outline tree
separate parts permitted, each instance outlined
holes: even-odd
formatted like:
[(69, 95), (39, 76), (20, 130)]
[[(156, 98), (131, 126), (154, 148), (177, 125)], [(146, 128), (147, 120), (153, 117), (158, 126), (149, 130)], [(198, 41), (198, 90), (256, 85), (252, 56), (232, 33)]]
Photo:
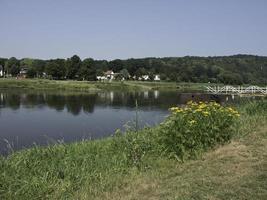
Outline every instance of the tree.
[(9, 70), (9, 73), (13, 76), (17, 76), (18, 75), (20, 71), (20, 67), (17, 65), (12, 65)]
[(120, 72), (120, 73), (122, 76), (122, 78), (127, 79), (125, 80), (129, 79), (129, 73), (127, 69), (122, 69)]
[(123, 64), (122, 60), (118, 59), (114, 60), (110, 62), (109, 63), (109, 68), (113, 70), (114, 72), (118, 72), (123, 69)]
[(37, 78), (38, 77), (41, 77), (42, 76), (44, 71), (45, 71), (45, 67), (46, 63), (44, 60), (37, 59), (33, 61), (32, 66), (36, 73)]
[(34, 67), (30, 67), (29, 69), (28, 67), (27, 73), (27, 77), (30, 78), (34, 78), (35, 77), (37, 73), (35, 68)]
[(88, 58), (84, 60), (83, 61), (81, 65), (81, 67), (78, 74), (79, 74), (79, 77), (84, 80), (88, 80), (92, 81), (96, 80), (96, 70), (94, 66), (94, 60), (90, 58)]
[(5, 69), (7, 74), (11, 74), (12, 76), (16, 76), (19, 72), (20, 71), (19, 64), (19, 60), (18, 60), (14, 57), (12, 57), (6, 61), (5, 65)]
[(58, 59), (60, 60), (52, 60), (50, 61), (46, 64), (45, 69), (46, 73), (52, 77), (54, 79), (63, 79), (65, 76), (66, 70), (64, 64), (63, 65), (62, 60)]
[(242, 78), (239, 74), (235, 73), (223, 72), (219, 74), (218, 77), (218, 78), (220, 81), (221, 82), (225, 84), (242, 84), (243, 82)]
[(81, 62), (82, 63), (80, 58), (76, 55), (72, 56), (71, 58), (67, 59), (66, 64), (66, 71), (67, 69), (66, 77), (69, 79), (73, 79), (78, 78), (78, 73), (81, 66)]
[(34, 60), (35, 59), (27, 58), (23, 58), (20, 62), (20, 66), (25, 66), (29, 68), (32, 67)]
[(144, 68), (138, 68), (136, 72), (135, 73), (136, 77), (138, 78), (144, 76), (142, 75), (147, 75), (147, 70)]
[(1, 64), (3, 68), (4, 67), (6, 62), (8, 59), (2, 58), (0, 58), (0, 66)]

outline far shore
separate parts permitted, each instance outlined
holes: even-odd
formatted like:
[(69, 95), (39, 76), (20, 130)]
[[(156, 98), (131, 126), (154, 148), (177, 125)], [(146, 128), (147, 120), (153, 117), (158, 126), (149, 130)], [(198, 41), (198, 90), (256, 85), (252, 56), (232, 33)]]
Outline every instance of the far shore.
[(87, 81), (65, 80), (59, 80), (37, 79), (26, 79), (4, 78), (0, 78), (0, 89), (33, 89), (40, 90), (38, 89), (47, 90), (57, 90), (80, 91), (91, 91), (108, 90), (106, 91), (113, 90), (136, 90), (140, 91), (151, 90), (177, 90), (182, 92), (184, 91), (201, 92), (205, 92), (206, 89), (205, 86), (210, 85), (215, 85), (208, 83), (189, 83), (163, 82), (139, 81), (107, 81), (103, 82), (97, 81)]

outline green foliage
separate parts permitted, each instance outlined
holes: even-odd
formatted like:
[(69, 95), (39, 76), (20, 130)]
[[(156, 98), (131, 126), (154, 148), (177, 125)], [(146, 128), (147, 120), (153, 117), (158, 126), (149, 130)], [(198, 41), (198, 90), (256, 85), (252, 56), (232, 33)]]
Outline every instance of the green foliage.
[(32, 68), (36, 73), (37, 77), (42, 77), (43, 73), (44, 71), (45, 73), (45, 69), (46, 61), (37, 59), (35, 59), (32, 64)]
[(12, 65), (9, 69), (9, 73), (13, 76), (17, 76), (18, 75), (20, 71), (20, 67), (17, 65)]
[(29, 69), (28, 67), (27, 73), (27, 77), (30, 78), (34, 78), (37, 74), (37, 72), (35, 68), (34, 67), (30, 67)]
[(219, 73), (218, 78), (221, 83), (228, 84), (235, 84), (239, 85), (243, 83), (243, 80), (241, 76), (237, 73), (228, 72), (224, 72), (220, 74)]
[[(110, 61), (102, 60), (94, 60), (90, 58), (87, 58), (82, 61), (76, 54), (64, 61), (63, 65), (66, 70), (64, 77), (68, 79), (87, 80), (95, 80), (97, 74), (101, 74), (108, 70), (112, 70), (116, 73), (120, 73), (120, 77), (129, 78), (128, 74), (132, 77), (134, 76), (138, 78), (144, 75), (148, 75), (152, 81), (153, 76), (159, 74), (161, 75), (161, 80), (180, 82), (205, 82), (231, 84), (250, 84), (267, 85), (267, 57), (260, 56), (246, 55), (225, 56), (219, 57), (185, 57), (147, 58), (122, 60), (118, 59)], [(0, 64), (5, 66), (5, 71), (10, 75), (10, 70), (13, 65), (20, 68), (25, 67), (30, 68), (35, 71), (37, 77), (41, 77), (46, 64), (61, 59), (49, 60), (45, 60), (26, 58), (19, 60), (13, 57), (9, 59), (1, 58), (0, 60)]]
[(66, 70), (64, 65), (64, 61), (62, 60), (55, 60), (57, 61), (51, 60), (53, 61), (48, 62), (45, 67), (45, 69), (46, 73), (52, 77), (54, 79), (62, 79), (65, 75)]
[(5, 70), (7, 74), (11, 74), (12, 76), (16, 76), (19, 72), (20, 69), (19, 64), (19, 60), (18, 60), (14, 57), (12, 57), (6, 61), (5, 64)]
[(123, 78), (127, 80), (127, 78), (128, 80), (130, 75), (127, 69), (122, 69), (120, 72), (120, 73), (122, 77)]
[(89, 58), (88, 58), (84, 60), (83, 60), (81, 65), (81, 69), (80, 67), (78, 74), (80, 79), (82, 80), (86, 80), (95, 81), (96, 79), (96, 70), (94, 68), (94, 60)]
[(197, 103), (189, 102), (185, 107), (181, 108), (175, 107), (171, 108), (172, 112), (171, 116), (167, 120), (166, 122), (160, 125), (160, 130), (161, 130), (158, 134), (159, 143), (162, 147), (162, 151), (168, 155), (173, 156), (181, 160), (192, 157), (197, 156), (201, 152), (209, 149), (219, 144), (223, 144), (231, 139), (232, 133), (233, 133), (232, 126), (236, 117), (240, 114), (232, 108), (227, 108), (220, 105), (214, 102), (208, 103)]
[(66, 64), (66, 77), (69, 79), (76, 79), (82, 63), (80, 58), (76, 55), (72, 56), (71, 58), (67, 59)]

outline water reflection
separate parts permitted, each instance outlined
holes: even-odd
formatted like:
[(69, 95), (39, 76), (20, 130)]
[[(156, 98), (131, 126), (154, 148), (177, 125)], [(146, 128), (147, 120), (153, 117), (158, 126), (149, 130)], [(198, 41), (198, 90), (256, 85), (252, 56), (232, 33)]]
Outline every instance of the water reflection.
[(185, 104), (188, 100), (203, 101), (208, 101), (212, 100), (218, 102), (233, 101), (235, 97), (234, 95), (224, 95), (222, 96), (207, 94), (196, 93), (192, 94), (188, 93), (166, 92), (154, 90), (156, 91), (132, 92), (105, 92), (76, 94), (63, 92), (56, 93), (52, 92), (8, 91), (0, 91), (0, 108), (10, 108), (13, 110), (19, 110), (21, 107), (26, 108), (36, 108), (41, 109), (44, 107), (48, 107), (57, 111), (60, 112), (66, 108), (68, 112), (74, 115), (78, 115), (82, 112), (87, 113), (93, 113), (95, 106), (99, 106), (103, 107), (110, 106), (116, 108), (122, 108), (120, 107), (131, 109), (135, 107), (136, 99), (140, 109), (152, 108), (163, 109), (179, 104)]

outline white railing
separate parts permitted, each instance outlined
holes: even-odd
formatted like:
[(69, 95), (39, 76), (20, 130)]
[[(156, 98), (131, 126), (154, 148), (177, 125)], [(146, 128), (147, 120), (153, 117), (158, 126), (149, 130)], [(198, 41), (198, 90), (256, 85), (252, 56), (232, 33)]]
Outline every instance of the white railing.
[(208, 92), (216, 94), (224, 93), (228, 94), (227, 93), (233, 94), (231, 93), (244, 94), (267, 94), (267, 87), (250, 86), (248, 87), (238, 86), (236, 87), (227, 85), (225, 86), (207, 86), (206, 88)]

